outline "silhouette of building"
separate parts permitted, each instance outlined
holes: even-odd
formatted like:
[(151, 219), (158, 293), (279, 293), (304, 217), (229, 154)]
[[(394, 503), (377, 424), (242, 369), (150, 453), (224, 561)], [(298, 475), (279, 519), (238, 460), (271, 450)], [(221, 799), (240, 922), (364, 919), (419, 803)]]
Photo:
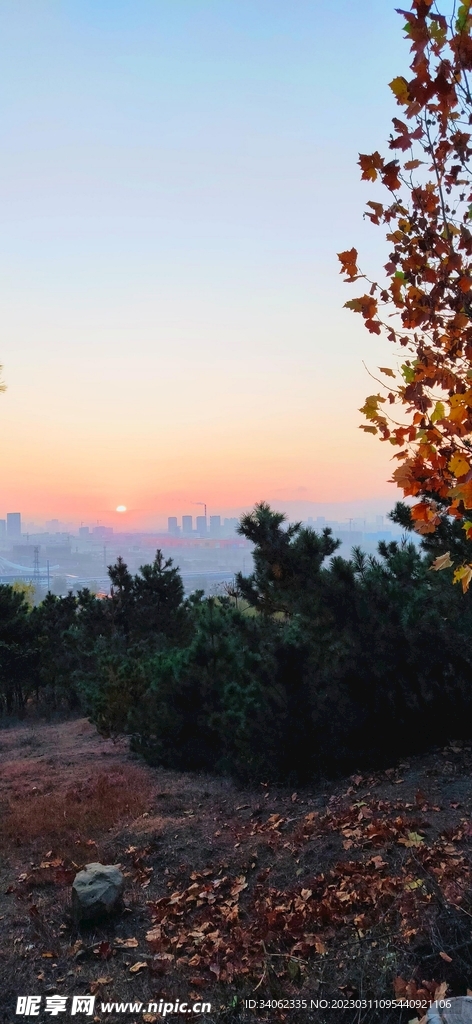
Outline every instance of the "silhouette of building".
[(18, 562), (26, 566), (32, 566), (34, 561), (34, 555), (35, 549), (34, 545), (28, 544), (20, 544), (16, 545), (12, 545), (11, 552), (13, 562)]
[(87, 538), (90, 534), (90, 530), (88, 526), (80, 526), (78, 532), (79, 537), (83, 539)]
[(21, 536), (21, 513), (17, 512), (7, 513), (7, 524), (6, 528), (7, 532), (7, 536), (9, 540), (15, 540)]
[(171, 516), (173, 517), (168, 517), (168, 531), (169, 535), (174, 536), (179, 536), (180, 530), (178, 524), (177, 517)]
[(182, 516), (182, 531), (183, 535), (188, 536), (192, 534), (193, 530), (193, 517), (188, 515), (184, 515), (186, 516)]
[(239, 519), (234, 517), (235, 518), (225, 518), (223, 526), (224, 532), (227, 537), (236, 534), (236, 529), (239, 523)]
[(4, 519), (0, 519), (0, 540), (1, 540), (5, 539), (6, 535), (6, 520)]
[(97, 538), (103, 538), (101, 539), (111, 538), (113, 535), (113, 527), (109, 527), (100, 525), (93, 528), (93, 536)]
[(219, 537), (221, 532), (221, 517), (218, 515), (210, 516), (210, 537)]
[(207, 536), (207, 518), (204, 514), (204, 516), (196, 516), (196, 528), (198, 536), (203, 538)]

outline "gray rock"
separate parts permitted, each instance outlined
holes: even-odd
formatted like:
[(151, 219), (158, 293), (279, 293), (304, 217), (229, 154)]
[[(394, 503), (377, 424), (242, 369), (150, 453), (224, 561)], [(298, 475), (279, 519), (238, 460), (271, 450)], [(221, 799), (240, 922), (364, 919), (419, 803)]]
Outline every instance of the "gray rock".
[(442, 1001), (449, 1004), (449, 1006), (441, 1007), (436, 1003), (431, 1006), (428, 1011), (426, 1017), (427, 1024), (472, 1024), (472, 997), (458, 997), (448, 998), (446, 995)]
[(115, 909), (122, 895), (124, 888), (124, 877), (118, 865), (104, 865), (100, 863), (91, 863), (76, 874), (72, 887), (72, 908), (77, 921), (90, 920), (108, 914)]

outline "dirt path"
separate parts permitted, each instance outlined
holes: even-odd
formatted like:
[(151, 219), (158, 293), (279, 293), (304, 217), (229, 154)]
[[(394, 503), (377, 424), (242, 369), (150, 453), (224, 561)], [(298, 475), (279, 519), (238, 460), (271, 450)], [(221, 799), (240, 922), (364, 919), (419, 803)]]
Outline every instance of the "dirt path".
[[(12, 1024), (18, 995), (37, 994), (43, 998), (39, 1021), (52, 1019), (43, 1012), (47, 996), (93, 993), (97, 1002), (186, 998), (211, 1001), (214, 1010), (204, 1018), (210, 1022), (287, 1019), (330, 1024), (412, 1020), (412, 1010), (394, 1009), (392, 1017), (370, 1007), (322, 1011), (309, 1008), (311, 1000), (325, 996), (357, 1001), (394, 997), (408, 981), (410, 998), (429, 999), (442, 981), (452, 994), (464, 994), (472, 978), (472, 859), (471, 854), (472, 764), (470, 748), (456, 745), (384, 772), (358, 776), (297, 793), (264, 785), (245, 791), (229, 780), (149, 768), (128, 752), (126, 743), (101, 739), (85, 719), (55, 724), (35, 724), (0, 730), (0, 992), (0, 1018)], [(114, 918), (80, 931), (70, 915), (70, 886), (77, 868), (95, 860), (121, 864), (126, 880), (124, 910)], [(256, 991), (258, 999), (293, 1000), (293, 1006), (245, 1011), (244, 1000)], [(94, 1019), (132, 1021), (134, 1017), (99, 1012)], [(161, 1019), (151, 1012), (148, 1021)]]

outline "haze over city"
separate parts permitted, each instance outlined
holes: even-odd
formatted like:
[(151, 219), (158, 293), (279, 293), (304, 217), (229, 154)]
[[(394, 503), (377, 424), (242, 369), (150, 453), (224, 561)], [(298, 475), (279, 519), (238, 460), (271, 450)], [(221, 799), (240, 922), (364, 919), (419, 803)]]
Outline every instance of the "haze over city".
[(328, 517), (341, 521), (384, 515), (400, 495), (389, 481), (391, 452), (358, 429), (360, 405), (373, 386), (362, 362), (373, 371), (391, 356), (386, 342), (369, 335), (342, 305), (351, 294), (339, 277), (336, 252), (355, 243), (367, 268), (377, 271), (384, 259), (383, 241), (361, 216), (372, 189), (358, 181), (357, 154), (381, 145), (395, 107), (386, 83), (409, 62), (393, 8), (372, 2), (338, 4), (336, 19), (327, 3), (225, 0), (218, 3), (138, 0), (109, 4), (67, 0), (59, 5), (27, 0), (1, 5), (3, 154), (0, 190), (3, 212), (0, 258), (2, 285), (0, 358), (8, 391), (0, 398), (2, 512), (19, 509), (32, 530), (55, 518), (68, 529), (105, 524), (117, 530), (166, 530), (168, 516), (197, 515), (196, 501), (207, 502), (208, 513), (231, 519), (264, 498), (293, 518)]
[[(166, 529), (144, 531), (126, 530), (126, 508), (122, 506), (116, 511), (120, 521), (118, 530), (101, 522), (92, 526), (81, 524), (77, 529), (55, 519), (48, 520), (42, 529), (32, 523), (24, 523), (20, 512), (8, 512), (5, 519), (0, 517), (0, 585), (33, 585), (34, 600), (41, 601), (49, 591), (57, 596), (76, 595), (84, 588), (103, 596), (111, 593), (109, 568), (121, 557), (132, 572), (139, 572), (142, 566), (152, 564), (157, 549), (178, 566), (186, 594), (201, 590), (207, 595), (220, 594), (233, 585), (238, 571), (248, 576), (253, 567), (253, 543), (239, 534), (239, 518), (207, 514), (207, 506), (203, 503), (199, 515), (168, 516)], [(354, 546), (361, 545), (366, 553), (375, 553), (379, 542), (400, 538), (401, 530), (378, 514), (372, 519), (351, 517), (345, 522), (320, 516), (309, 516), (305, 523), (320, 534), (328, 527), (339, 542), (338, 552), (349, 557)]]

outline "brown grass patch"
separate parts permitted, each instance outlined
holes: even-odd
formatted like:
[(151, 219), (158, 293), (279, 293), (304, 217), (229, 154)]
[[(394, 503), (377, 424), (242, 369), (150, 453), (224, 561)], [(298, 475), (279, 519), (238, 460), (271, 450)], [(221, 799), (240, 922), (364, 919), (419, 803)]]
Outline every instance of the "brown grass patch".
[(2, 844), (8, 846), (22, 847), (36, 845), (39, 839), (42, 846), (53, 847), (56, 854), (70, 853), (73, 846), (111, 828), (119, 822), (125, 823), (135, 819), (151, 809), (156, 790), (146, 771), (132, 765), (126, 765), (122, 769), (102, 770), (75, 784), (62, 788), (50, 784), (22, 793), (12, 793), (3, 808)]

